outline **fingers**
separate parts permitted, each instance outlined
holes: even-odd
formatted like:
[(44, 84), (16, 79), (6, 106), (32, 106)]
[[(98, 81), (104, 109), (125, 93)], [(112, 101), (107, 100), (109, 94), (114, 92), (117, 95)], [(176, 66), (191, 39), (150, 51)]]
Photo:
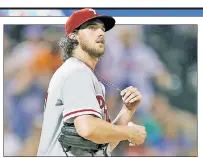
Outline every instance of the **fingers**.
[(129, 100), (129, 103), (133, 103), (133, 102), (141, 100), (142, 98), (140, 94), (139, 94), (133, 98)]
[(147, 135), (146, 130), (144, 126), (137, 125), (131, 122), (130, 123), (129, 121), (128, 126), (133, 126), (136, 128), (133, 130), (136, 130), (131, 132), (133, 132), (131, 136), (129, 142), (131, 143), (128, 145), (132, 146), (139, 145), (143, 144), (145, 140)]
[(133, 93), (125, 100), (124, 99), (125, 103), (131, 103), (142, 99), (141, 95), (139, 91), (137, 91)]
[[(135, 143), (130, 140), (127, 141), (131, 142), (129, 144), (129, 146), (135, 146)], [(128, 122), (128, 126), (132, 126), (137, 125), (132, 122)]]
[(122, 99), (125, 104), (130, 103), (134, 103), (132, 102), (138, 101), (142, 99), (141, 96), (140, 92), (137, 90), (137, 88), (131, 86), (127, 88), (122, 91), (121, 92)]
[(122, 96), (128, 91), (134, 88), (131, 86), (129, 87), (128, 87), (121, 91), (120, 95), (121, 93), (121, 97)]
[(126, 101), (126, 99), (130, 96), (132, 92), (128, 91), (127, 91), (122, 98), (125, 103)]
[(143, 144), (147, 136), (147, 134), (145, 130), (145, 126), (144, 129), (144, 131), (141, 135), (140, 144)]
[(138, 94), (136, 93), (132, 93), (127, 97), (128, 98), (124, 100), (124, 103), (128, 103), (131, 99), (135, 98)]
[(125, 88), (127, 89), (122, 90), (120, 94), (122, 94), (120, 95), (126, 99), (131, 93), (138, 91), (137, 90), (137, 88), (131, 86), (129, 87)]

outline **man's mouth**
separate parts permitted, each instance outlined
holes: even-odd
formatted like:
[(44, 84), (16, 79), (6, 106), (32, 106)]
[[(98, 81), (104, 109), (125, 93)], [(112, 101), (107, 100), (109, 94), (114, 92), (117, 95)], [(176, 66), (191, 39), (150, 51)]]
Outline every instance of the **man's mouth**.
[(101, 43), (104, 44), (105, 43), (104, 39), (99, 39), (95, 42), (97, 43)]

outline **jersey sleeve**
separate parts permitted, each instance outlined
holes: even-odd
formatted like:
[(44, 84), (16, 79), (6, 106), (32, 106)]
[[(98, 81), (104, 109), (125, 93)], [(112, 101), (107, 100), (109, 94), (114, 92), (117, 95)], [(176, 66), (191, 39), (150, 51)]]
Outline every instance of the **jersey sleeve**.
[(99, 104), (96, 98), (96, 95), (94, 87), (94, 83), (91, 77), (91, 75), (84, 71), (80, 71), (78, 72), (74, 72), (76, 73), (70, 75), (66, 80), (62, 90), (62, 99), (64, 107), (63, 114), (63, 121), (69, 122), (69, 121), (74, 119), (76, 117), (82, 115), (93, 115), (102, 118), (101, 111)]

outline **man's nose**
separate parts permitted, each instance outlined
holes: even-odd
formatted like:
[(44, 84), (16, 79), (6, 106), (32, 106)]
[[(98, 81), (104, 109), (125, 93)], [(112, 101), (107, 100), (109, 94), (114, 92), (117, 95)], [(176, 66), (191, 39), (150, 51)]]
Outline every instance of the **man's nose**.
[(98, 28), (99, 33), (104, 36), (105, 33), (103, 28)]

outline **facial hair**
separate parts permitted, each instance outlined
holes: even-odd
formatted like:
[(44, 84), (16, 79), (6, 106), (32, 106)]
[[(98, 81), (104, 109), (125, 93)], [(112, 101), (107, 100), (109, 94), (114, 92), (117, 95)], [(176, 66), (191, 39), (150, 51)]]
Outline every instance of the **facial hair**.
[(105, 47), (104, 50), (97, 49), (94, 45), (95, 44), (92, 44), (85, 40), (81, 40), (80, 43), (81, 48), (86, 52), (92, 57), (97, 57), (98, 58), (103, 56), (104, 55)]

